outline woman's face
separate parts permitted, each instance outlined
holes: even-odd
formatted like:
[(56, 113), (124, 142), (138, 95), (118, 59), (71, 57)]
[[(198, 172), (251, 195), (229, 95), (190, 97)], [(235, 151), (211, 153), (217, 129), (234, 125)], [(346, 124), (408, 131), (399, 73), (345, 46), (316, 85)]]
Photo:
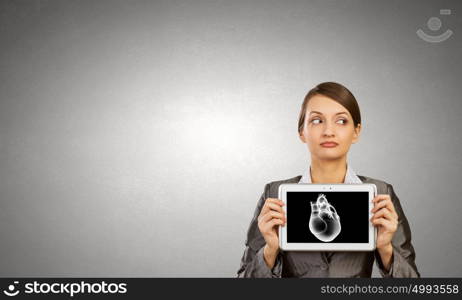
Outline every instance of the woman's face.
[[(350, 146), (358, 141), (361, 128), (359, 124), (355, 130), (352, 116), (342, 105), (328, 97), (321, 95), (315, 95), (309, 100), (305, 117), (304, 129), (300, 135), (300, 139), (307, 144), (312, 156), (321, 160), (336, 160), (341, 158), (346, 155), (349, 150)], [(333, 147), (327, 147), (320, 144), (326, 142), (331, 142), (338, 143)]]

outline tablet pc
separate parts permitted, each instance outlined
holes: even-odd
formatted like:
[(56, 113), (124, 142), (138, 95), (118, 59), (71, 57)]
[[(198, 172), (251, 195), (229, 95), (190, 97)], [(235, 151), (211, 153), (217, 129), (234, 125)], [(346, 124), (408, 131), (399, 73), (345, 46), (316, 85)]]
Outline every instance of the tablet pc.
[(373, 251), (376, 247), (376, 229), (370, 221), (372, 217), (372, 210), (374, 205), (372, 201), (377, 194), (377, 187), (373, 184), (280, 184), (279, 189), (279, 199), (284, 202), (284, 209), (287, 222), (285, 226), (279, 226), (279, 245), (282, 250), (305, 251)]

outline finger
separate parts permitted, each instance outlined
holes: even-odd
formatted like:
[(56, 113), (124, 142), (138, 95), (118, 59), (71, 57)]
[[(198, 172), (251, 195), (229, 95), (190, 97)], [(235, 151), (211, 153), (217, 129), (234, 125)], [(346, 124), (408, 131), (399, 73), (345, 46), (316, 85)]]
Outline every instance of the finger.
[(284, 214), (285, 213), (281, 206), (278, 205), (273, 203), (268, 203), (262, 210), (260, 213), (260, 215), (263, 215), (271, 211), (274, 211), (279, 212)]
[(282, 221), (286, 221), (285, 216), (283, 213), (278, 212), (271, 210), (264, 214), (261, 214), (258, 218), (258, 222), (263, 224), (269, 221), (273, 218), (278, 218), (284, 220)]
[(388, 220), (392, 221), (393, 220), (397, 220), (397, 219), (388, 208), (384, 207), (385, 208), (382, 208), (374, 214), (371, 220), (376, 219), (382, 217), (383, 217)]
[(383, 217), (388, 220), (393, 220), (397, 219), (388, 208), (384, 207), (385, 208), (382, 208), (376, 212), (374, 214), (372, 218), (372, 219), (376, 219), (380, 217)]
[(379, 201), (381, 202), (375, 202), (374, 208), (372, 210), (373, 214), (374, 213), (380, 209), (384, 207), (388, 208), (392, 213), (396, 214), (396, 218), (397, 216), (392, 202), (391, 199), (387, 198), (389, 199), (383, 199)]
[(381, 226), (385, 228), (387, 231), (391, 232), (395, 232), (397, 229), (397, 223), (387, 220), (383, 218), (373, 219), (372, 223), (377, 226)]
[(377, 197), (379, 198), (375, 198), (373, 201), (373, 202), (376, 206), (378, 203), (384, 202), (388, 202), (392, 203), (391, 198), (389, 197)]
[(272, 203), (268, 203), (267, 205), (267, 209), (266, 209), (265, 213), (272, 210), (273, 211), (277, 211), (283, 213), (284, 211), (282, 207), (276, 204)]
[(283, 221), (280, 219), (274, 219), (274, 218), (262, 225), (263, 232), (268, 232), (272, 230), (274, 226), (279, 225), (283, 225)]
[(390, 195), (386, 194), (379, 194), (377, 195), (376, 195), (372, 201), (373, 202), (378, 202), (385, 199), (390, 199)]
[(268, 222), (273, 218), (280, 219), (284, 221), (286, 220), (284, 215), (281, 213), (273, 211), (269, 211), (269, 212), (262, 216), (261, 221), (264, 222)]
[(386, 203), (385, 201), (381, 201), (383, 202), (374, 203), (374, 206), (372, 210), (370, 211), (373, 213), (374, 213), (378, 210), (384, 207), (386, 207)]
[(270, 208), (269, 206), (272, 205), (274, 208), (274, 204), (275, 205), (280, 207), (284, 205), (283, 201), (278, 199), (272, 198), (267, 198), (263, 207), (262, 206), (262, 210), (263, 214), (267, 212)]
[(389, 210), (393, 217), (397, 219), (398, 219), (398, 215), (391, 200), (386, 200), (379, 202), (376, 207), (371, 211), (374, 213), (375, 213), (381, 209), (385, 209)]
[(268, 198), (267, 197), (266, 202), (270, 202), (281, 205), (281, 206), (285, 204), (284, 203), (282, 200), (275, 198)]

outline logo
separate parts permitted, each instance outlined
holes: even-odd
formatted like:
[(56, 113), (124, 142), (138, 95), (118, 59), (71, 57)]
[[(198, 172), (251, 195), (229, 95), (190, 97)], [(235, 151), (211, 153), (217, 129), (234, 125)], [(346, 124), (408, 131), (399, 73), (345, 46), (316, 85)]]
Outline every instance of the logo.
[[(128, 283), (109, 283), (104, 281), (100, 282), (93, 282), (91, 283), (83, 281), (78, 282), (43, 282), (33, 281), (31, 282), (23, 282), (23, 294), (59, 294), (68, 295), (72, 297), (79, 294), (124, 294), (128, 292)], [(20, 292), (17, 288), (18, 281), (14, 281), (14, 284), (10, 284), (7, 289), (3, 290), (4, 294), (10, 297), (17, 296)]]
[(3, 291), (5, 295), (10, 296), (15, 296), (19, 294), (19, 290), (16, 290), (15, 292), (15, 285), (20, 283), (18, 282), (20, 281), (14, 281), (14, 284), (10, 284), (8, 287), (8, 289)]
[[(423, 40), (430, 43), (439, 43), (444, 41), (448, 39), (453, 33), (454, 32), (449, 29), (442, 33), (438, 35), (433, 35), (425, 33), (422, 29), (418, 29), (416, 33)], [(432, 31), (436, 33), (437, 31), (441, 29), (442, 23), (441, 19), (437, 17), (431, 17), (427, 22), (427, 27)], [(441, 9), (440, 11), (440, 15), (451, 15), (451, 10), (449, 9)]]

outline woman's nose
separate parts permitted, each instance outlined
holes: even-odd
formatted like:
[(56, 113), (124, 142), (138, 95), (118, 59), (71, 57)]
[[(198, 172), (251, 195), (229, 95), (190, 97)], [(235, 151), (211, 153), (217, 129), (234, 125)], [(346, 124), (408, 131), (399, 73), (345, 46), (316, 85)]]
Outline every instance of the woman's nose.
[(326, 125), (324, 129), (324, 134), (327, 135), (333, 135), (335, 134), (334, 129), (334, 125), (329, 123), (330, 122), (326, 122)]

